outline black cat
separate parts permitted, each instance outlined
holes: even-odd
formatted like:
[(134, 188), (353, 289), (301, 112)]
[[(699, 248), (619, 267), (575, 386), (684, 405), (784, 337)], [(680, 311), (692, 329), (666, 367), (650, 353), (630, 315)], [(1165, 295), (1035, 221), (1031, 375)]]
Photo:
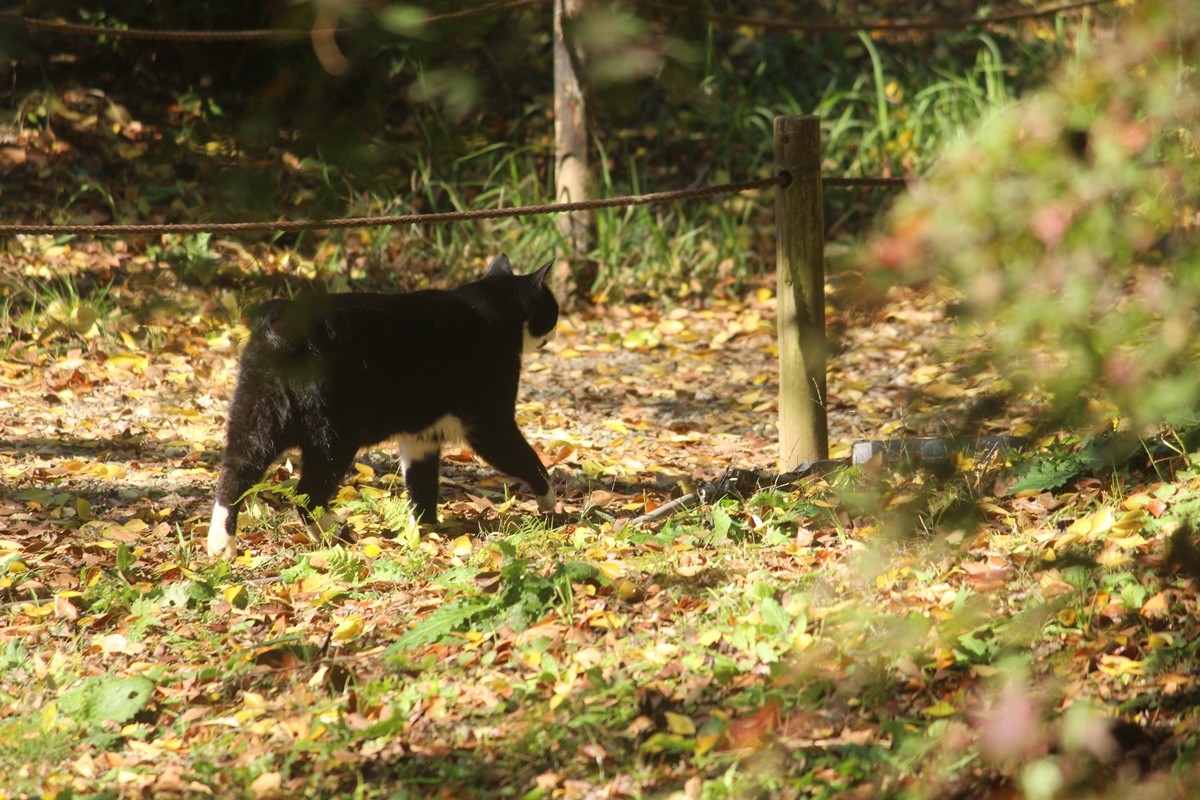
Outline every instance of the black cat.
[(403, 475), (419, 521), (436, 523), (439, 461), (442, 444), (464, 439), (487, 463), (529, 484), (542, 510), (553, 510), (556, 500), (545, 468), (518, 428), (514, 416), (522, 352), (531, 352), (552, 337), (558, 318), (558, 304), (545, 282), (552, 261), (529, 275), (515, 275), (506, 255), (493, 259), (484, 278), (452, 290), (427, 290), (404, 294), (352, 293), (268, 301), (254, 316), (229, 413), (226, 449), (207, 540), (209, 556), (236, 556), (236, 526), (242, 496), (286, 448), (299, 447), (302, 464), (296, 493), (307, 496), (308, 507), (300, 510), (310, 527), (318, 525), (310, 510), (325, 506), (359, 449), (393, 437), (398, 440)]

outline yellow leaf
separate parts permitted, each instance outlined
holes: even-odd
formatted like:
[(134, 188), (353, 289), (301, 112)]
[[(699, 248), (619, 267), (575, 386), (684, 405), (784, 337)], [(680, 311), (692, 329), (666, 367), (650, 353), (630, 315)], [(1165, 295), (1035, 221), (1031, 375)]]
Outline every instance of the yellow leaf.
[(1153, 500), (1147, 493), (1138, 493), (1128, 497), (1121, 503), (1121, 507), (1127, 510), (1136, 511), (1142, 509)]
[(230, 605), (240, 608), (245, 608), (248, 604), (249, 600), (248, 593), (244, 585), (232, 585), (224, 587), (221, 591), (224, 598)]
[(670, 711), (665, 711), (664, 715), (668, 730), (672, 733), (683, 736), (691, 736), (695, 734), (696, 730), (695, 724), (690, 717)]
[(250, 785), (250, 791), (254, 798), (264, 798), (274, 796), (277, 794), (282, 784), (282, 777), (280, 773), (276, 772), (267, 772), (259, 775)]
[(459, 557), (464, 557), (470, 555), (472, 551), (472, 543), (470, 537), (465, 534), (456, 538), (452, 544), (452, 552)]
[(956, 714), (957, 710), (955, 706), (944, 700), (942, 700), (922, 710), (927, 716), (938, 717), (947, 717)]
[(261, 692), (241, 692), (241, 702), (242, 708), (249, 709), (256, 711), (266, 711), (266, 699)]
[(1105, 654), (1101, 656), (1098, 666), (1101, 671), (1113, 677), (1134, 676), (1141, 676), (1144, 672), (1144, 666), (1142, 662), (1133, 660), (1122, 656)]
[(1096, 512), (1091, 519), (1091, 525), (1090, 536), (1095, 537), (1108, 532), (1113, 526), (1115, 521), (1112, 509), (1105, 507)]
[(638, 594), (639, 590), (638, 586), (628, 579), (621, 578), (614, 582), (614, 591), (617, 597), (623, 600), (628, 600)]
[(609, 561), (600, 562), (596, 568), (607, 578), (611, 581), (614, 581), (624, 573), (625, 569), (624, 565), (620, 561)]
[(609, 470), (605, 466), (597, 461), (590, 459), (586, 459), (581, 462), (581, 467), (588, 476), (593, 478), (597, 478), (605, 474)]
[(669, 319), (660, 321), (656, 328), (657, 332), (662, 335), (669, 337), (676, 337), (683, 333), (685, 329), (683, 322), (677, 319)]
[(694, 752), (694, 757), (700, 757), (711, 751), (720, 740), (722, 736), (718, 733), (709, 733), (697, 736)]
[(80, 474), (92, 477), (108, 479), (119, 479), (125, 477), (127, 473), (124, 467), (116, 464), (98, 463), (89, 466), (81, 470)]
[(1092, 529), (1092, 521), (1091, 517), (1080, 517), (1073, 522), (1063, 533), (1067, 536), (1074, 537), (1071, 541), (1077, 541), (1089, 535)]
[(1147, 540), (1139, 534), (1123, 536), (1110, 535), (1109, 539), (1114, 544), (1123, 549), (1135, 549), (1147, 544)]
[(57, 703), (53, 701), (45, 706), (39, 714), (38, 719), (38, 726), (41, 731), (48, 733), (55, 730), (58, 722)]
[(366, 464), (355, 462), (353, 465), (359, 479), (368, 480), (375, 477), (375, 472), (373, 468)]
[(49, 602), (43, 605), (36, 605), (28, 603), (23, 603), (20, 607), (21, 613), (33, 618), (38, 618), (51, 616), (55, 612), (54, 602)]
[(307, 681), (308, 686), (315, 688), (323, 685), (329, 670), (328, 664), (322, 664), (314, 673), (312, 677)]
[(1112, 526), (1109, 538), (1113, 539), (1132, 536), (1138, 534), (1142, 530), (1145, 514), (1142, 510), (1136, 509), (1125, 513)]
[(938, 381), (923, 387), (921, 391), (925, 394), (933, 398), (946, 400), (959, 398), (965, 395), (965, 390), (961, 387), (941, 381)]
[(1148, 649), (1153, 650), (1171, 646), (1174, 642), (1174, 637), (1169, 632), (1157, 632), (1151, 634), (1148, 638)]
[(1126, 554), (1115, 548), (1107, 548), (1096, 557), (1097, 564), (1109, 568), (1118, 568), (1130, 562), (1131, 558)]
[(296, 582), (295, 589), (300, 592), (307, 593), (319, 593), (325, 591), (331, 582), (329, 576), (323, 573), (313, 573), (302, 577)]
[(105, 363), (107, 367), (138, 372), (144, 371), (148, 365), (148, 357), (134, 353), (118, 353), (107, 358)]
[(600, 628), (605, 628), (615, 630), (620, 628), (624, 624), (621, 616), (614, 612), (602, 610), (594, 612), (588, 615), (588, 623), (591, 627)]
[(364, 625), (363, 619), (359, 616), (353, 615), (342, 620), (338, 623), (333, 632), (331, 637), (333, 641), (340, 642), (348, 642), (358, 637), (362, 632)]
[(1007, 510), (994, 503), (985, 501), (978, 504), (980, 509), (996, 515), (1008, 518), (1011, 517), (1011, 513)]
[(721, 631), (713, 629), (708, 629), (701, 632), (697, 638), (697, 643), (703, 647), (707, 647), (719, 641), (723, 635)]
[(603, 423), (604, 427), (621, 434), (626, 435), (630, 432), (625, 424), (616, 420), (608, 420)]

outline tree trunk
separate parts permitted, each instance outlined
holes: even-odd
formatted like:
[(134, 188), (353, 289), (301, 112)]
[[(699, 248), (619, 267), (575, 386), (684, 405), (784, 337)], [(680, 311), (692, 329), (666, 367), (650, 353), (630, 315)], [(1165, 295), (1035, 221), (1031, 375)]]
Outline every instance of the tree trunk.
[[(591, 199), (586, 118), (586, 98), (580, 78), (581, 56), (570, 40), (570, 21), (579, 16), (586, 0), (554, 0), (553, 26), (554, 102), (556, 153), (555, 192), (558, 203)], [(595, 277), (595, 270), (588, 260), (592, 236), (592, 211), (577, 211), (557, 216), (558, 229), (567, 245), (567, 252), (561, 254), (555, 272), (556, 282), (572, 300), (585, 295), (592, 287)]]

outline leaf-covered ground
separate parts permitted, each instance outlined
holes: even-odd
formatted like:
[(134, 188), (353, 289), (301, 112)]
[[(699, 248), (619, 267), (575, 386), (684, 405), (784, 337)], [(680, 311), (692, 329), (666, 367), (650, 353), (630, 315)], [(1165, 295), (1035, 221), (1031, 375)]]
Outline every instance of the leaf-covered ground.
[[(111, 245), (24, 240), (3, 258), (6, 286), (41, 286), (37, 298), (11, 291), (0, 385), (0, 795), (477, 797), (1008, 796), (1184, 796), (1197, 749), (1196, 583), (1165, 565), (1166, 538), (1189, 528), (1200, 507), (1200, 470), (1183, 445), (1146, 445), (1141, 459), (1066, 437), (1046, 441), (1014, 466), (961, 458), (948, 470), (910, 471), (875, 464), (736, 495), (647, 522), (630, 521), (734, 467), (775, 473), (774, 301), (767, 287), (745, 298), (603, 306), (564, 317), (556, 341), (526, 362), (520, 425), (553, 467), (564, 513), (544, 521), (531, 500), (464, 451), (451, 451), (443, 469), (442, 526), (419, 536), (407, 525), (389, 448), (366, 450), (336, 503), (348, 541), (313, 545), (279, 497), (295, 474), (285, 462), (243, 526), (243, 555), (228, 568), (201, 557), (247, 292), (228, 275), (201, 287), (192, 271)], [(830, 429), (836, 457), (856, 439), (955, 432), (964, 408), (996, 388), (994, 374), (964, 370), (938, 291), (895, 290), (877, 304), (852, 310), (852, 290), (831, 284)], [(311, 268), (264, 252), (226, 268), (266, 276)], [(1019, 409), (985, 432), (1023, 432)]]

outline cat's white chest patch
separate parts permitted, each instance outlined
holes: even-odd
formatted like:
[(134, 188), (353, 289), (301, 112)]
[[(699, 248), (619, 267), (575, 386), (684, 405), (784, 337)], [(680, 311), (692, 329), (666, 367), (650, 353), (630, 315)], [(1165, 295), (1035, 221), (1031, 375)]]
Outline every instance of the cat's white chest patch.
[(399, 434), (395, 437), (402, 466), (406, 471), (410, 464), (438, 452), (443, 445), (461, 442), (466, 439), (465, 431), (461, 422), (457, 417), (447, 414), (438, 419), (434, 424), (417, 432)]
[(555, 336), (555, 329), (551, 329), (550, 332), (542, 336), (535, 336), (530, 331), (528, 322), (523, 328), (523, 339), (522, 354), (528, 354), (534, 352)]

